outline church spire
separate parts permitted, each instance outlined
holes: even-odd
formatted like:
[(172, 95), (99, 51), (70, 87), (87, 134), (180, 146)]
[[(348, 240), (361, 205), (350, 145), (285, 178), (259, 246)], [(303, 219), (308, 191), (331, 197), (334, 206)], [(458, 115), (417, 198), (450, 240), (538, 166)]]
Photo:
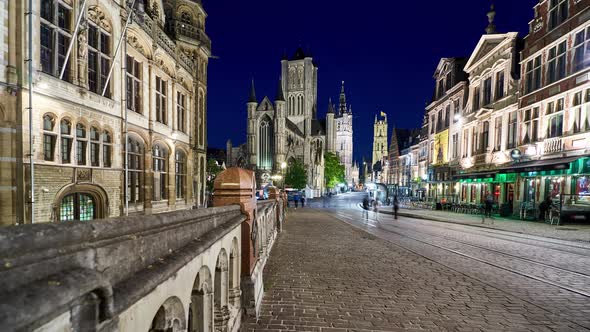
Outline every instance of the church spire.
[(488, 25), (485, 31), (486, 31), (487, 34), (495, 34), (496, 32), (496, 25), (494, 24), (494, 20), (496, 13), (494, 4), (492, 4), (490, 10), (487, 14), (489, 24)]
[(335, 113), (334, 110), (333, 104), (331, 98), (329, 98), (328, 111), (327, 113)]
[(250, 95), (249, 96), (248, 102), (251, 102), (256, 103), (257, 101), (255, 92), (254, 79), (252, 79)]
[(345, 97), (344, 85), (344, 81), (342, 81), (339, 103), (339, 113), (342, 114), (347, 113), (346, 96)]
[(284, 95), (283, 93), (282, 82), (282, 78), (279, 78), (278, 84), (277, 93), (275, 100), (278, 101), (285, 101)]

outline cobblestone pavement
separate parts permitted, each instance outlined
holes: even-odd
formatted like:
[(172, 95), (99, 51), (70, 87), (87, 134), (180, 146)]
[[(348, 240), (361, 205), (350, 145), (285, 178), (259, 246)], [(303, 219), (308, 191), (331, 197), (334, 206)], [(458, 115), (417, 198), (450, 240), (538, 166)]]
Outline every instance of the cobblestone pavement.
[[(259, 320), (249, 319), (243, 324), (242, 331), (400, 331), (404, 330), (441, 331), (590, 331), (590, 301), (587, 292), (590, 252), (584, 245), (575, 245), (567, 241), (542, 242), (538, 237), (514, 234), (515, 238), (498, 231), (458, 225), (403, 218), (398, 220), (383, 215), (379, 222), (362, 220), (361, 211), (350, 208), (334, 210), (299, 209), (291, 214), (273, 250), (265, 272), (265, 295)], [(554, 275), (563, 274), (563, 281)]]

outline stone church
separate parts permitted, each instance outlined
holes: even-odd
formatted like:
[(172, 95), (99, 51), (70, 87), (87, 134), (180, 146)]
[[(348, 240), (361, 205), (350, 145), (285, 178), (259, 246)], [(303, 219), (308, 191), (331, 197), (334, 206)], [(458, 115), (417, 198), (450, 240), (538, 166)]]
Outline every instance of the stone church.
[(265, 96), (260, 102), (257, 98), (253, 81), (247, 105), (247, 143), (234, 148), (229, 140), (227, 144), (227, 165), (245, 167), (255, 171), (258, 188), (271, 184), (273, 175), (284, 175), (284, 171), (281, 167), (282, 163), (291, 164), (296, 160), (301, 161), (307, 170), (308, 178), (305, 190), (308, 198), (316, 197), (322, 194), (325, 188), (324, 173), (324, 155), (326, 151), (340, 152), (339, 147), (345, 147), (340, 157), (344, 165), (348, 162), (347, 175), (351, 174), (352, 164), (352, 114), (346, 103), (343, 86), (338, 113), (335, 112), (333, 103), (329, 103), (328, 112), (325, 119), (319, 119), (317, 113), (318, 107), (317, 86), (318, 68), (311, 55), (300, 47), (291, 57), (283, 56), (281, 63), (281, 75), (274, 100)]

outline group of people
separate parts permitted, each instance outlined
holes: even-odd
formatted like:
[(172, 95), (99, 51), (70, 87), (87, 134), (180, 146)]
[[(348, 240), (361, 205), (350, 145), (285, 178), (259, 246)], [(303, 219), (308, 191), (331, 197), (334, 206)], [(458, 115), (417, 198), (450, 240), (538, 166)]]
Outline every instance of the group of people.
[(298, 193), (293, 196), (293, 200), (296, 208), (298, 207), (299, 203), (301, 203), (301, 207), (304, 207), (305, 205), (305, 196)]
[[(363, 212), (363, 218), (368, 219), (369, 218), (368, 213), (371, 207), (374, 213), (374, 219), (379, 222), (379, 207), (381, 203), (377, 200), (373, 200), (369, 203), (369, 199), (366, 195), (362, 202)], [(398, 196), (394, 196), (393, 201), (393, 206), (394, 218), (398, 220), (399, 201), (397, 197)]]

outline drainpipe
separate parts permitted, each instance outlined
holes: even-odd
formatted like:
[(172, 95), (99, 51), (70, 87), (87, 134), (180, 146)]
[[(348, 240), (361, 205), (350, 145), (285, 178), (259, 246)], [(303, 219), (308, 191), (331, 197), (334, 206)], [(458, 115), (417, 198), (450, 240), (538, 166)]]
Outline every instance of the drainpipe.
[(33, 53), (32, 49), (33, 45), (32, 40), (33, 36), (32, 32), (33, 26), (33, 11), (32, 13), (33, 0), (28, 0), (28, 11), (25, 16), (28, 16), (28, 82), (29, 122), (29, 158), (30, 168), (29, 172), (30, 182), (30, 201), (31, 223), (34, 223), (35, 218), (34, 209), (35, 204), (34, 165), (33, 142), (33, 115), (32, 117), (33, 109), (33, 87), (32, 83), (33, 77)]

